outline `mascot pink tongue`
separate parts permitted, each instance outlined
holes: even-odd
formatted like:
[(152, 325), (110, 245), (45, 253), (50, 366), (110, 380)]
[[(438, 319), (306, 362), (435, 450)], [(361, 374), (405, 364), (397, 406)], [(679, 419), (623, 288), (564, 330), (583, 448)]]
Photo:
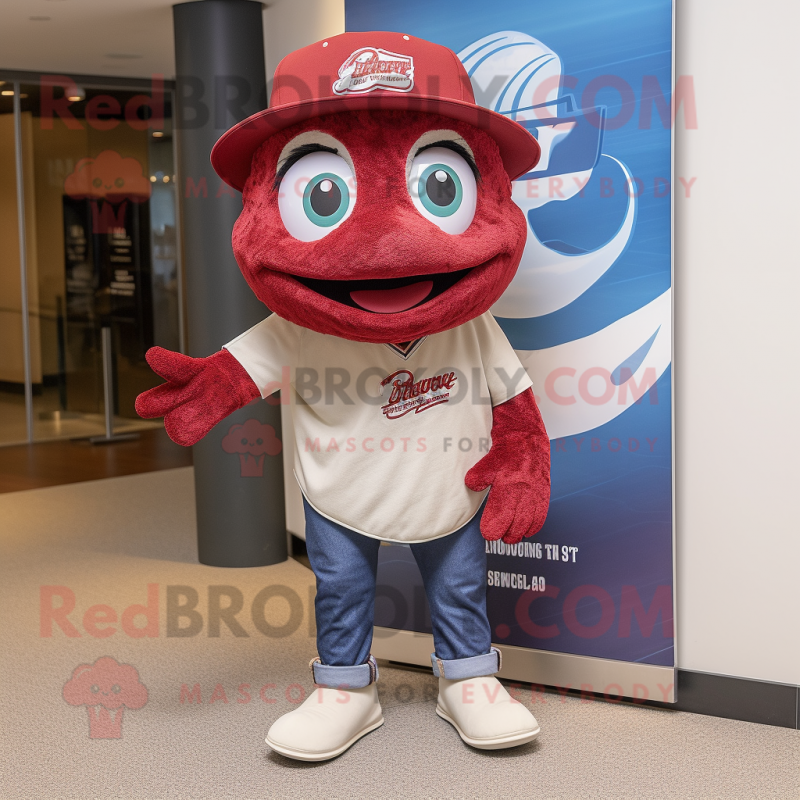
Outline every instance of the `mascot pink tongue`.
[[(511, 181), (536, 165), (538, 144), (519, 124), (475, 104), (469, 80), (457, 57), (446, 48), (396, 32), (344, 33), (291, 54), (276, 69), (270, 107), (226, 132), (214, 148), (211, 161), (223, 180), (243, 193), (243, 211), (234, 229), (233, 248), (245, 279), (273, 314), (208, 358), (194, 359), (154, 347), (147, 361), (168, 382), (139, 396), (136, 409), (144, 417), (164, 416), (166, 430), (177, 443), (191, 446), (233, 410), (284, 387), (290, 375), (297, 478), (304, 498), (308, 555), (316, 577), (317, 656), (311, 664), (316, 689), (301, 706), (275, 721), (266, 738), (273, 750), (293, 759), (319, 761), (335, 757), (384, 722), (376, 688), (378, 664), (370, 653), (378, 551), (382, 540), (409, 544), (420, 569), (431, 611), (434, 645), (431, 663), (440, 685), (436, 711), (472, 748), (493, 749), (517, 746), (537, 737), (540, 726), (523, 705), (514, 702), (493, 675), (501, 668), (486, 614), (486, 539), (515, 543), (541, 529), (549, 501), (549, 442), (524, 369), (488, 310), (513, 279), (525, 243), (526, 223), (511, 197)], [(325, 376), (325, 391), (308, 383), (308, 375)]]
[(396, 289), (354, 291), (350, 293), (352, 300), (363, 309), (379, 313), (393, 313), (407, 310), (421, 302), (429, 295), (433, 287), (433, 281), (423, 281)]

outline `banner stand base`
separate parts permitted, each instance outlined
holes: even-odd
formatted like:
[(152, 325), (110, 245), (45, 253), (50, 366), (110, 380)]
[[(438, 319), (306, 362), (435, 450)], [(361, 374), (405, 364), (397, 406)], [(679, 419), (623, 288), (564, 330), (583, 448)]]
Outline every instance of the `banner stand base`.
[[(600, 694), (611, 700), (622, 698), (673, 703), (677, 702), (676, 671), (673, 667), (660, 666), (537, 650), (497, 643), (503, 655), (502, 668), (498, 676), (504, 679)], [(377, 658), (430, 667), (430, 655), (434, 650), (432, 634), (375, 626), (372, 653)]]

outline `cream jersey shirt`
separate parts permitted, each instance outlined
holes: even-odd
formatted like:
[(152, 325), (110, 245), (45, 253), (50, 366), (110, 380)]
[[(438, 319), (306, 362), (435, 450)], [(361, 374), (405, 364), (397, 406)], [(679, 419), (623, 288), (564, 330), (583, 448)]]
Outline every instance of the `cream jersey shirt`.
[(322, 515), (364, 535), (388, 541), (411, 543), (442, 537), (458, 530), (474, 516), (487, 494), (470, 491), (463, 482), (467, 471), (489, 451), (493, 408), (531, 387), (531, 381), (495, 319), (488, 312), (453, 329), (402, 345), (361, 343), (311, 331), (273, 314), (225, 346), (250, 375), (264, 398), (281, 389), (281, 402), (290, 404), (296, 442), (294, 471), (305, 499)]

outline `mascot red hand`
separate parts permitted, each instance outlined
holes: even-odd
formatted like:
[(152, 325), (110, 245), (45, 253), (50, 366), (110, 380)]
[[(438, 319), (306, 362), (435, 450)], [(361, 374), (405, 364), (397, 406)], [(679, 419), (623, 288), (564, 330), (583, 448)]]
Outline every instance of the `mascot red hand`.
[(171, 439), (182, 446), (191, 446), (204, 437), (215, 425), (234, 411), (260, 396), (258, 389), (243, 367), (225, 349), (207, 358), (193, 358), (155, 346), (147, 352), (146, 358), (153, 371), (168, 382), (143, 393), (136, 399), (136, 411), (143, 418), (164, 417), (166, 430)]
[[(538, 143), (521, 125), (475, 104), (468, 76), (453, 51), (397, 32), (346, 33), (295, 52), (278, 65), (270, 107), (227, 132), (213, 149), (212, 164), (225, 181), (243, 193), (243, 211), (234, 228), (232, 248), (252, 292), (275, 313), (207, 359), (191, 359), (157, 350), (148, 356), (152, 367), (169, 382), (142, 395), (137, 407), (144, 416), (165, 415), (168, 434), (183, 445), (195, 442), (227, 414), (279, 386), (285, 373), (292, 376), (296, 474), (304, 497), (307, 553), (316, 576), (317, 657), (311, 665), (315, 684), (348, 693), (347, 703), (320, 689), (271, 726), (266, 742), (285, 757), (313, 761), (335, 757), (384, 721), (375, 687), (377, 663), (371, 654), (376, 571), (381, 540), (409, 544), (418, 563), (430, 607), (435, 650), (430, 659), (440, 687), (436, 712), (473, 748), (494, 749), (521, 745), (539, 734), (538, 722), (492, 677), (501, 665), (486, 613), (486, 539), (516, 543), (543, 526), (549, 500), (549, 442), (526, 373), (489, 310), (511, 283), (524, 249), (527, 224), (511, 197), (511, 180), (533, 168), (539, 156)], [(304, 395), (303, 375), (337, 376), (337, 382)], [(371, 394), (365, 378), (371, 375), (379, 387)]]
[(492, 486), (481, 521), (481, 533), (488, 540), (503, 539), (506, 543), (514, 544), (538, 532), (544, 523), (549, 503), (550, 471), (549, 441), (531, 389), (529, 389), (510, 400), (493, 408), (492, 444), (490, 452), (468, 471), (464, 482), (472, 491), (479, 492)]

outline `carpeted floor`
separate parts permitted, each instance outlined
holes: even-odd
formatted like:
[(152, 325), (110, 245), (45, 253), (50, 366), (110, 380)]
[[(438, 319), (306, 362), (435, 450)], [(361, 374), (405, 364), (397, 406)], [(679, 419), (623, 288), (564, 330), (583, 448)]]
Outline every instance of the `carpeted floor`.
[[(73, 798), (211, 798), (465, 798), (731, 798), (800, 798), (800, 736), (796, 731), (670, 711), (593, 702), (547, 694), (532, 706), (544, 730), (537, 742), (512, 750), (479, 753), (463, 745), (452, 728), (434, 714), (435, 682), (429, 673), (381, 665), (381, 693), (387, 723), (335, 761), (315, 765), (290, 761), (272, 753), (263, 740), (269, 725), (311, 687), (307, 663), (316, 654), (308, 610), (313, 590), (312, 573), (296, 562), (265, 568), (235, 570), (206, 567), (196, 562), (192, 472), (190, 468), (0, 495), (0, 599), (3, 623), (0, 633), (0, 703), (3, 800)], [(84, 702), (94, 685), (100, 694), (114, 684), (128, 707), (104, 728), (101, 716), (90, 729), (88, 708), (65, 701)], [(124, 609), (147, 602), (148, 583), (159, 606), (148, 635), (134, 635), (148, 620)], [(168, 604), (190, 605), (196, 592), (195, 616), (180, 617)], [(232, 618), (238, 637), (226, 626), (224, 607), (242, 605)], [(80, 664), (94, 670), (65, 687)], [(221, 624), (209, 612), (209, 599), (223, 610)], [(135, 669), (110, 668), (106, 656)], [(169, 628), (169, 619), (184, 630), (184, 636)], [(43, 618), (42, 607), (57, 609)]]

